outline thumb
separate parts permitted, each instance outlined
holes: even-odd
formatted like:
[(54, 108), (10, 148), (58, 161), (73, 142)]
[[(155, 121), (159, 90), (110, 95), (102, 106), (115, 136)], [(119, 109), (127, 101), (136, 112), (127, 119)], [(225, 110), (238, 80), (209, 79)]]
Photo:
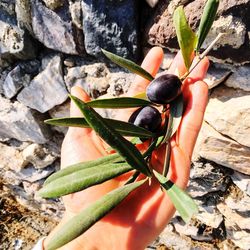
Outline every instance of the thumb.
[[(82, 88), (78, 86), (75, 86), (71, 88), (71, 95), (72, 95), (76, 97), (85, 102), (86, 102), (90, 101), (90, 97), (88, 95)], [(70, 108), (70, 116), (73, 117), (81, 117), (83, 116), (80, 110), (73, 101), (71, 101)]]
[[(75, 96), (76, 97), (85, 102), (91, 101), (89, 96), (82, 88), (78, 86), (75, 86), (71, 88), (71, 95)], [(89, 128), (85, 128), (69, 127), (68, 134), (73, 135), (71, 134), (80, 135), (80, 134), (82, 135), (90, 132), (92, 130)], [(83, 117), (83, 115), (79, 108), (77, 107), (75, 103), (71, 100), (70, 107), (70, 117)]]

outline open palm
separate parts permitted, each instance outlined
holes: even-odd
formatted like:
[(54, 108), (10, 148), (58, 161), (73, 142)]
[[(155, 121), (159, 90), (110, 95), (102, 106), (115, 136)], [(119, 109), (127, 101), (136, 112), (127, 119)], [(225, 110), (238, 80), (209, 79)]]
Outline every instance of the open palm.
[[(122, 249), (137, 250), (143, 249), (159, 235), (171, 218), (175, 211), (174, 207), (166, 194), (161, 191), (157, 182), (152, 181), (150, 185), (146, 183), (131, 194), (110, 213), (97, 223), (81, 236), (64, 246), (62, 249), (87, 250), (97, 249), (102, 250)], [(206, 73), (209, 64), (207, 59), (203, 59), (200, 63), (184, 82), (183, 87), (185, 110), (181, 124), (176, 134), (171, 140), (171, 156), (169, 178), (181, 188), (185, 188), (187, 184), (189, 177), (190, 160), (197, 136), (200, 129), (207, 101), (207, 86), (202, 80)], [(105, 150), (106, 145), (91, 129), (75, 128), (70, 128), (64, 140), (62, 147), (62, 168), (80, 162), (96, 159), (108, 153)], [(114, 179), (80, 192), (68, 195), (63, 198), (66, 209), (65, 216), (54, 231), (46, 238), (45, 243), (63, 226), (65, 222), (105, 194), (110, 191), (122, 185), (129, 174), (125, 174)], [(142, 67), (152, 74), (153, 76), (157, 73), (163, 57), (163, 52), (161, 48), (156, 47), (150, 50), (143, 62)], [(144, 91), (149, 82), (141, 77), (137, 77), (126, 96), (131, 96)], [(153, 153), (152, 162), (153, 167), (159, 170), (163, 167), (165, 148), (163, 146)], [(178, 72), (182, 76), (185, 72), (185, 67), (180, 53), (178, 53), (171, 66), (169, 72), (174, 73)], [(72, 95), (76, 96), (84, 101), (89, 101), (88, 95), (79, 87), (72, 88)], [(115, 119), (128, 120), (132, 110), (120, 111)], [(81, 116), (80, 110), (73, 104), (71, 106), (71, 116)]]

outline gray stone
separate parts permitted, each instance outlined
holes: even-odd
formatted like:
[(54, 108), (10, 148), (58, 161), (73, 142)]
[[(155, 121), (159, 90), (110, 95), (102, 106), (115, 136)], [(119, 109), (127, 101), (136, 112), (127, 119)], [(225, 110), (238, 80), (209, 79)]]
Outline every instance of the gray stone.
[(194, 162), (191, 169), (190, 176), (190, 182), (188, 187), (187, 190), (192, 197), (195, 198), (199, 198), (203, 197), (204, 202), (206, 199), (205, 195), (209, 193), (214, 193), (220, 191), (225, 192), (227, 188), (228, 183), (230, 179), (228, 176), (230, 172), (226, 172), (226, 170), (223, 170), (216, 165), (217, 164), (212, 164), (207, 162), (203, 162), (199, 161), (200, 162)]
[(165, 70), (169, 69), (169, 68), (171, 65), (174, 58), (176, 54), (177, 53), (173, 53), (166, 51), (164, 51), (164, 57), (161, 65), (161, 69)]
[(210, 97), (205, 114), (205, 120), (220, 133), (229, 137), (241, 144), (250, 148), (250, 92), (246, 92), (238, 89), (237, 90), (230, 88), (220, 86), (213, 91)]
[(8, 57), (6, 56), (12, 55), (23, 60), (26, 59), (30, 59), (35, 57), (36, 52), (32, 42), (30, 38), (27, 33), (16, 25), (16, 21), (14, 17), (5, 12), (4, 10), (0, 9), (0, 27), (1, 25), (0, 34), (0, 55), (3, 56)]
[(212, 27), (209, 33), (208, 33), (207, 37), (202, 46), (203, 48), (207, 48), (216, 37), (219, 33), (225, 33), (213, 47), (213, 50), (216, 50), (221, 47), (225, 46), (229, 46), (235, 49), (237, 49), (243, 45), (245, 41), (246, 29), (246, 28), (244, 24), (241, 20), (241, 19), (234, 17), (231, 15), (227, 16), (221, 16), (214, 22)]
[(47, 126), (42, 122), (42, 118), (35, 112), (31, 110), (22, 104), (17, 102), (12, 103), (6, 99), (5, 99), (0, 96), (0, 108), (1, 106), (0, 115), (0, 138), (2, 139), (11, 138), (15, 138), (21, 141), (30, 141), (38, 143), (45, 143), (49, 137), (49, 132)]
[(82, 21), (82, 15), (81, 0), (76, 0), (78, 1), (70, 1), (69, 4), (70, 4), (69, 7), (70, 15), (71, 13), (72, 22), (78, 29), (82, 29), (83, 28)]
[(210, 89), (211, 89), (217, 86), (226, 80), (231, 73), (231, 69), (227, 68), (224, 68), (220, 66), (220, 64), (213, 63), (209, 68), (207, 72), (206, 76), (204, 79), (204, 80), (207, 84), (209, 88)]
[(62, 62), (60, 56), (56, 55), (49, 59), (49, 62), (46, 68), (31, 81), (30, 85), (26, 87), (18, 94), (17, 99), (25, 105), (37, 110), (42, 113), (46, 112), (55, 106), (61, 104), (67, 99), (68, 95), (64, 82), (62, 74)]
[[(70, 101), (68, 101), (63, 104), (55, 107), (49, 111), (50, 116), (53, 118), (58, 118), (69, 117), (70, 115)], [(68, 129), (67, 127), (57, 126), (52, 126), (51, 128), (56, 130), (57, 131), (61, 133), (66, 134)]]
[(78, 67), (73, 67), (68, 69), (68, 73), (65, 77), (65, 81), (68, 89), (70, 92), (71, 87), (76, 86), (81, 86), (91, 97), (96, 98), (106, 93), (109, 86), (109, 72), (107, 68), (104, 64), (100, 63), (94, 63), (96, 64), (92, 64)]
[(133, 81), (135, 76), (133, 74), (129, 73), (122, 72), (119, 72), (115, 73), (111, 73), (110, 76), (109, 87), (107, 93), (111, 96), (118, 96), (127, 92), (130, 86)]
[(233, 74), (229, 77), (225, 83), (226, 86), (235, 88), (244, 90), (245, 91), (250, 91), (250, 67), (249, 65), (245, 65), (247, 66), (235, 67), (233, 70)]
[(243, 174), (236, 171), (235, 170), (232, 176), (231, 175), (232, 180), (238, 187), (239, 188), (244, 192), (250, 196), (250, 176), (246, 175)]
[(1, 152), (0, 156), (0, 160), (1, 164), (0, 163), (0, 168), (4, 169), (4, 171), (6, 171), (10, 169), (15, 171), (16, 172), (20, 171), (21, 169), (27, 165), (27, 163), (23, 157), (22, 156), (21, 152), (13, 147), (0, 143), (0, 152)]
[(199, 156), (223, 166), (233, 169), (242, 173), (250, 175), (250, 170), (249, 166), (250, 158), (250, 148), (242, 145), (233, 140), (232, 140), (227, 137), (223, 136), (214, 129), (209, 125), (207, 123), (203, 123), (195, 148), (195, 154), (199, 155)]
[(22, 155), (25, 161), (31, 163), (35, 168), (39, 169), (44, 168), (50, 165), (55, 161), (57, 157), (48, 151), (48, 149), (38, 144), (31, 144), (23, 150)]
[(9, 99), (15, 96), (22, 87), (29, 84), (30, 80), (30, 75), (26, 74), (23, 72), (22, 71), (19, 65), (18, 65), (10, 72), (9, 73), (6, 78), (3, 85), (4, 95)]
[(16, 0), (15, 8), (16, 16), (18, 24), (20, 27), (24, 27), (33, 35), (32, 23), (31, 16), (31, 9), (30, 0)]
[(70, 18), (68, 13), (63, 12), (57, 13), (47, 8), (42, 4), (40, 0), (34, 0), (31, 4), (32, 27), (36, 38), (47, 47), (55, 50), (63, 52), (67, 54), (78, 54), (77, 47)]
[(61, 0), (43, 0), (43, 1), (46, 5), (47, 7), (53, 10), (58, 8), (64, 5), (64, 0), (63, 1)]
[(103, 47), (108, 50), (114, 53), (132, 60), (136, 60), (138, 52), (138, 42), (136, 25), (135, 24), (137, 20), (136, 1), (130, 0), (116, 1), (116, 2), (108, 0), (95, 1), (91, 0), (82, 0), (83, 16), (83, 28), (85, 43), (85, 48), (88, 54), (96, 56), (103, 56), (100, 49)]

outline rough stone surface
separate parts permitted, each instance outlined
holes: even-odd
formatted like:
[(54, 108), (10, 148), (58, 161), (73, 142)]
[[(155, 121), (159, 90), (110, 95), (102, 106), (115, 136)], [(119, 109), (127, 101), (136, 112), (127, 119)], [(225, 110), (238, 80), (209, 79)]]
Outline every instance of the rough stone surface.
[(230, 46), (232, 48), (237, 49), (243, 45), (245, 41), (246, 29), (244, 23), (242, 23), (241, 19), (234, 17), (231, 15), (227, 16), (220, 16), (219, 19), (214, 22), (212, 27), (203, 45), (202, 46), (203, 48), (207, 48), (216, 37), (219, 33), (225, 33), (220, 39), (213, 47), (213, 50), (217, 50), (220, 47), (226, 46)]
[(7, 13), (2, 9), (0, 9), (0, 28), (1, 26), (0, 33), (0, 55), (2, 56), (6, 56), (13, 55), (19, 58), (24, 59), (30, 59), (35, 57), (35, 48), (30, 38), (26, 32), (18, 27), (16, 24), (16, 22), (15, 18)]
[(71, 16), (73, 24), (75, 24), (78, 29), (82, 29), (83, 28), (82, 19), (82, 15), (81, 0), (76, 0), (78, 1), (73, 1), (73, 2), (71, 1), (69, 2), (70, 6), (69, 4), (69, 9)]
[(6, 99), (5, 99), (0, 96), (0, 108), (1, 106), (0, 115), (0, 138), (2, 139), (11, 138), (15, 138), (21, 141), (30, 141), (38, 143), (45, 143), (49, 137), (49, 132), (46, 126), (40, 121), (44, 120), (39, 115), (23, 105), (17, 102), (12, 103)]
[(247, 66), (235, 67), (233, 70), (233, 74), (226, 80), (225, 85), (229, 87), (237, 88), (241, 89), (245, 91), (250, 91), (250, 67), (249, 65), (245, 65)]
[(232, 180), (235, 184), (236, 185), (237, 185), (240, 190), (241, 188), (241, 191), (246, 193), (246, 194), (250, 196), (250, 177), (247, 175), (245, 175), (236, 171), (235, 171), (233, 175), (231, 176)]
[(57, 13), (47, 8), (42, 4), (40, 0), (34, 0), (31, 5), (32, 21), (32, 25), (34, 33), (36, 38), (47, 47), (55, 50), (63, 52), (67, 54), (78, 54), (77, 50), (77, 46), (75, 42), (74, 37), (73, 31), (70, 19), (68, 13)]
[(88, 54), (96, 56), (102, 56), (101, 49), (102, 47), (114, 53), (132, 60), (136, 60), (138, 51), (137, 42), (138, 44), (137, 32), (137, 28), (135, 24), (137, 19), (136, 14), (136, 1), (126, 0), (116, 2), (107, 0), (96, 1), (90, 0), (82, 0), (83, 16), (83, 27), (85, 43), (85, 48)]
[(16, 95), (21, 88), (26, 85), (26, 86), (29, 84), (30, 80), (30, 75), (26, 74), (23, 72), (22, 71), (19, 65), (18, 65), (8, 74), (4, 82), (3, 86), (4, 94), (7, 98), (11, 98)]
[(206, 78), (205, 76), (204, 80), (208, 85), (209, 89), (211, 89), (224, 82), (228, 78), (231, 73), (231, 69), (228, 68), (224, 68), (220, 66), (221, 65), (215, 63), (215, 64), (210, 65), (210, 66), (207, 73)]
[(38, 169), (44, 168), (50, 165), (56, 160), (56, 156), (49, 152), (46, 148), (41, 145), (37, 144), (31, 144), (23, 150), (22, 155), (25, 161), (29, 162), (29, 163), (33, 164), (34, 167)]
[[(215, 30), (219, 31), (222, 27), (227, 26), (227, 34), (224, 39), (223, 39), (217, 43), (218, 49), (209, 53), (215, 57), (228, 62), (244, 63), (249, 62), (250, 52), (250, 43), (245, 39), (245, 35), (248, 30), (250, 2), (249, 0), (236, 1), (226, 0), (220, 1), (220, 6), (218, 16), (220, 20), (215, 23), (217, 27), (210, 34), (211, 38), (216, 34)], [(174, 10), (178, 5), (185, 5), (184, 9), (189, 23), (194, 30), (196, 30), (198, 26), (206, 0), (195, 1), (183, 0), (177, 0), (175, 1), (160, 1), (157, 5), (153, 15), (150, 12), (146, 28), (146, 40), (153, 45), (160, 45), (171, 49), (178, 48), (178, 45), (173, 24), (172, 18)]]
[(55, 106), (60, 104), (64, 102), (68, 97), (68, 93), (65, 86), (62, 74), (62, 62), (60, 56), (56, 55), (49, 58), (49, 62), (44, 70), (39, 74), (31, 81), (30, 85), (26, 87), (21, 91), (17, 97), (17, 99), (25, 105), (37, 110), (42, 113), (47, 111)]
[(63, 6), (64, 2), (64, 0), (63, 1), (61, 0), (43, 0), (44, 4), (45, 3), (47, 7), (53, 10), (58, 8), (59, 7)]
[(153, 8), (154, 7), (155, 7), (159, 0), (146, 0), (146, 1), (149, 5), (149, 6)]
[(245, 92), (241, 90), (236, 90), (232, 88), (228, 88), (223, 86), (220, 86), (212, 92), (205, 114), (205, 120), (220, 133), (229, 137), (241, 144), (245, 146), (250, 147), (250, 92)]
[(206, 159), (217, 163), (223, 166), (233, 169), (242, 173), (250, 175), (249, 160), (250, 162), (250, 148), (242, 145), (228, 138), (223, 136), (209, 125), (207, 123), (203, 123), (201, 131), (198, 138), (198, 142), (195, 148), (196, 154)]
[(1, 151), (0, 158), (0, 163), (1, 161), (0, 168), (3, 169), (7, 170), (10, 169), (16, 171), (20, 171), (21, 169), (27, 165), (27, 163), (22, 156), (21, 152), (13, 147), (0, 143), (0, 153)]

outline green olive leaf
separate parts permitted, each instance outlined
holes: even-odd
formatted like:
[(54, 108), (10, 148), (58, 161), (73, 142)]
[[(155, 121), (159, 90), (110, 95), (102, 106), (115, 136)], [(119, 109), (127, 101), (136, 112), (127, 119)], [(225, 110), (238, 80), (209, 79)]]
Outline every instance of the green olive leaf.
[(150, 81), (152, 81), (154, 78), (151, 74), (138, 65), (131, 61), (127, 59), (121, 57), (103, 49), (102, 50), (102, 51), (106, 57), (110, 59), (113, 62), (122, 67), (127, 69), (132, 72)]
[(174, 100), (170, 103), (170, 113), (168, 123), (168, 125), (165, 137), (162, 143), (164, 143), (167, 141), (174, 135), (178, 128), (180, 124), (182, 117), (184, 104), (183, 95), (181, 94)]
[(98, 99), (87, 102), (87, 105), (94, 108), (106, 108), (115, 109), (128, 108), (145, 106), (152, 105), (152, 104), (150, 101), (139, 98), (129, 97), (116, 97), (118, 98), (114, 98)]
[(146, 162), (141, 154), (135, 146), (130, 142), (123, 137), (104, 120), (94, 109), (90, 107), (85, 103), (76, 97), (70, 95), (70, 97), (82, 112), (86, 120), (91, 127), (100, 137), (104, 140), (114, 149), (119, 153), (130, 166), (148, 176), (152, 175), (150, 170)]
[(47, 184), (43, 188), (38, 191), (38, 195), (44, 198), (54, 198), (77, 192), (85, 189), (92, 186), (99, 184), (116, 177), (122, 174), (132, 170), (132, 168), (126, 163), (116, 163), (114, 164), (106, 164), (84, 169), (56, 179)]
[[(151, 132), (143, 128), (130, 123), (117, 120), (105, 118), (103, 118), (107, 123), (123, 136), (140, 137), (150, 138), (156, 136)], [(68, 127), (75, 127), (90, 128), (90, 126), (84, 118), (80, 117), (69, 117), (67, 118), (60, 118), (50, 119), (45, 121), (46, 124)]]
[(187, 69), (187, 71), (190, 67), (192, 62), (191, 57), (193, 52), (196, 45), (197, 39), (196, 35), (192, 30), (187, 22), (183, 7), (184, 6), (180, 6), (175, 10), (173, 18), (179, 46), (181, 50), (185, 65)]
[(89, 229), (93, 225), (102, 218), (114, 208), (123, 200), (133, 191), (144, 183), (147, 179), (141, 181), (126, 185), (112, 191), (101, 198), (82, 211), (71, 219), (53, 236), (49, 242), (45, 247), (46, 250), (53, 250), (57, 249), (71, 241), (79, 236)]
[(196, 204), (190, 196), (176, 185), (172, 182), (162, 175), (155, 171), (154, 170), (154, 174), (156, 178), (157, 178), (164, 190), (166, 192), (173, 203), (176, 209), (179, 213), (183, 220), (187, 223), (189, 222), (193, 215), (198, 213), (198, 208)]
[(196, 48), (195, 49), (198, 53), (202, 45), (205, 40), (208, 33), (215, 19), (219, 4), (219, 0), (208, 0), (206, 3), (201, 19), (197, 34), (198, 39), (197, 42)]
[(64, 176), (69, 175), (78, 171), (80, 171), (89, 168), (100, 166), (113, 163), (122, 162), (122, 158), (119, 154), (115, 153), (110, 155), (104, 156), (95, 160), (90, 161), (82, 162), (75, 164), (69, 166), (63, 169), (62, 169), (51, 175), (45, 180), (44, 185), (46, 185), (55, 180), (59, 178)]

